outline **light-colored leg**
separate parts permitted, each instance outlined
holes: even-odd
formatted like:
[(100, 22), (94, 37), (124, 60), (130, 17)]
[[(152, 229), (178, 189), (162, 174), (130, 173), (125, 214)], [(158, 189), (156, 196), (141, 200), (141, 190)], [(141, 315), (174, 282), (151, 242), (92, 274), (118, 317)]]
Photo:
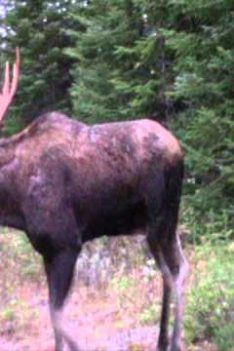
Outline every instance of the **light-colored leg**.
[(163, 284), (163, 296), (162, 307), (160, 325), (160, 330), (158, 342), (158, 346), (157, 350), (160, 351), (167, 351), (168, 347), (168, 332), (170, 313), (170, 305), (172, 289), (173, 285), (172, 278), (171, 274), (167, 266), (162, 254), (160, 252), (159, 257), (159, 266), (162, 274)]
[(180, 263), (179, 270), (178, 274), (173, 277), (174, 282), (175, 296), (176, 300), (175, 305), (175, 322), (172, 336), (171, 351), (184, 351), (185, 347), (182, 344), (182, 334), (183, 320), (185, 301), (184, 302), (185, 288), (184, 283), (189, 271), (189, 266), (187, 261), (182, 250), (180, 239), (177, 234), (176, 240), (177, 238), (176, 250), (177, 256), (179, 253)]
[(76, 251), (69, 249), (60, 252), (54, 255), (50, 255), (48, 259), (44, 258), (46, 272), (48, 281), (49, 291), (50, 312), (51, 316), (51, 321), (53, 326), (55, 338), (55, 351), (63, 351), (65, 342), (68, 346), (70, 351), (78, 351), (78, 348), (75, 342), (65, 330), (63, 320), (63, 311), (64, 303), (70, 288), (72, 281), (73, 276), (73, 272), (76, 260), (78, 254)]
[(170, 306), (171, 296), (173, 284), (173, 279), (170, 271), (167, 265), (160, 247), (153, 236), (148, 236), (148, 241), (150, 249), (158, 265), (162, 275), (163, 283), (163, 292), (162, 307), (160, 321), (160, 329), (159, 333), (157, 351), (167, 351), (169, 342), (168, 337), (168, 331), (170, 312)]

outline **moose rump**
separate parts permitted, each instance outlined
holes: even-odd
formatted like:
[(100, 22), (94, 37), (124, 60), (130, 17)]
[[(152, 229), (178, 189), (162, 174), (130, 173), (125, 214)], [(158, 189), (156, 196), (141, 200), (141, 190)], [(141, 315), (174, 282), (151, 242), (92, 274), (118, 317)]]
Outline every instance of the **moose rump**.
[[(33, 174), (30, 179), (29, 205), (30, 213), (34, 220), (42, 215), (44, 220), (38, 218), (35, 229), (38, 233), (40, 227), (45, 223), (45, 205), (54, 225), (53, 213), (61, 219), (60, 212), (65, 213), (68, 209), (72, 212), (79, 231), (79, 239), (81, 243), (96, 237), (103, 235), (131, 234), (138, 230), (146, 231), (149, 222), (158, 220), (158, 213), (162, 211), (163, 205), (170, 203), (172, 194), (168, 191), (171, 181), (177, 189), (179, 199), (182, 176), (182, 169), (183, 165), (180, 149), (170, 150), (165, 142), (165, 136), (172, 137), (166, 130), (162, 136), (158, 133), (162, 128), (158, 123), (148, 120), (106, 124), (91, 126), (82, 125), (74, 130), (75, 124), (59, 113), (51, 113), (40, 118), (40, 128), (48, 133), (49, 125), (54, 124), (51, 133), (57, 135), (56, 129), (60, 127), (60, 144), (54, 144), (54, 137), (50, 138), (43, 153), (39, 152), (38, 160), (35, 164), (37, 175)], [(61, 242), (61, 238), (56, 234), (53, 239)], [(70, 121), (70, 128), (64, 129), (64, 123), (68, 127)], [(46, 128), (41, 128), (41, 124), (47, 124)], [(35, 132), (30, 132), (32, 139)], [(42, 210), (38, 209), (41, 202)]]

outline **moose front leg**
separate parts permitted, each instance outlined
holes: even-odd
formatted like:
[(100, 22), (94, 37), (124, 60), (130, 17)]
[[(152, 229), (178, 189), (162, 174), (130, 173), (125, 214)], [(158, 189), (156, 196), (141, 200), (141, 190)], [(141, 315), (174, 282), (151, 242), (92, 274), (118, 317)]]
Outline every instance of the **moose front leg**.
[(27, 231), (28, 236), (33, 246), (42, 256), (44, 260), (45, 271), (47, 276), (51, 319), (53, 326), (55, 337), (56, 351), (62, 351), (64, 343), (68, 345), (70, 351), (78, 351), (76, 344), (65, 330), (65, 326), (62, 320), (64, 303), (72, 283), (74, 269), (77, 257), (81, 249), (81, 235), (76, 220), (71, 202), (70, 194), (67, 187), (67, 169), (60, 159), (58, 150), (54, 149), (49, 153), (45, 153), (38, 164), (37, 172), (31, 176), (28, 196), (25, 201), (24, 206), (24, 213), (28, 230)]
[(49, 299), (51, 319), (54, 331), (55, 339), (55, 351), (63, 351), (64, 341), (68, 346), (70, 351), (78, 351), (78, 348), (74, 340), (67, 333), (64, 328), (62, 317), (63, 317), (63, 309), (64, 303), (71, 286), (72, 282), (74, 269), (76, 261), (78, 254), (77, 250), (74, 250), (70, 248), (59, 251), (59, 252), (44, 256), (45, 271), (47, 276), (49, 292)]

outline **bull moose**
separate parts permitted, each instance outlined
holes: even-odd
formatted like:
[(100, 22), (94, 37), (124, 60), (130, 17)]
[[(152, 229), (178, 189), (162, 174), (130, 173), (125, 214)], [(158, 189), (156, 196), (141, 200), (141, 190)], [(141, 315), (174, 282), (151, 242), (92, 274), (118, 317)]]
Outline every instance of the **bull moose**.
[[(163, 298), (157, 351), (181, 351), (182, 349), (183, 286), (188, 266), (181, 247), (179, 235), (176, 231), (183, 176), (183, 153), (177, 139), (165, 128), (155, 121), (147, 119), (99, 124), (90, 126), (72, 119), (58, 112), (51, 112), (40, 116), (25, 129), (18, 134), (0, 139), (0, 225), (19, 229), (25, 232), (34, 249), (42, 255), (48, 283), (50, 311), (55, 338), (55, 351), (62, 351), (66, 343), (70, 351), (78, 351), (77, 343), (66, 330), (61, 320), (64, 303), (72, 283), (74, 267), (83, 243), (103, 235), (114, 236), (123, 234), (131, 235), (140, 230), (145, 233), (148, 244), (162, 274), (163, 284)], [(18, 48), (12, 74), (8, 62), (6, 65), (3, 86), (0, 96), (0, 121), (2, 126), (18, 85), (20, 66), (20, 54)], [(169, 316), (171, 292), (175, 291), (174, 325), (172, 334), (169, 339)]]

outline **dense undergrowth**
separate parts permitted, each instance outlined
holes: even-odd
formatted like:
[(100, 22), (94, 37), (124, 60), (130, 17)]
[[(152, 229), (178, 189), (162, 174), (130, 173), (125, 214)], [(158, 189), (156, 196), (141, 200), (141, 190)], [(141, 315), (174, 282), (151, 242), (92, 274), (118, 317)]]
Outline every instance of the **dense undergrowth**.
[(234, 350), (234, 293), (233, 268), (234, 260), (233, 258), (234, 248), (233, 244), (225, 244), (221, 243), (211, 244), (204, 241), (201, 245), (194, 247), (192, 254), (193, 270), (191, 279), (193, 279), (188, 290), (187, 305), (185, 324), (187, 339), (192, 343), (204, 340), (213, 340), (217, 345), (219, 351), (229, 351)]

